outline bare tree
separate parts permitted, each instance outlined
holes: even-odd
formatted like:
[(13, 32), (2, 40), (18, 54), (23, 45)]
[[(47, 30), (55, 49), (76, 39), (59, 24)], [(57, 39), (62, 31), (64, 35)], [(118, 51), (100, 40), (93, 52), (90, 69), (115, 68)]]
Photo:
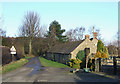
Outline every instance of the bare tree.
[(89, 32), (90, 37), (93, 37), (94, 27), (95, 26), (91, 27), (88, 29), (88, 34)]
[(38, 35), (40, 31), (40, 18), (38, 14), (34, 12), (27, 12), (24, 18), (24, 20), (22, 26), (21, 25), (20, 30), (21, 36), (24, 36), (29, 38), (29, 54), (32, 54), (32, 41), (34, 37), (38, 36)]
[(47, 32), (47, 27), (45, 25), (40, 27), (40, 31), (38, 33), (37, 37), (45, 37), (45, 36)]
[(80, 27), (78, 27), (74, 29), (71, 29), (67, 32), (66, 33), (67, 37), (68, 35), (69, 41), (79, 41), (83, 39), (83, 36), (85, 32), (85, 28), (83, 27), (78, 28)]
[(118, 35), (118, 31), (114, 36), (114, 37), (113, 41), (112, 41), (107, 44), (108, 46), (107, 45), (109, 53), (111, 56), (118, 55), (119, 53), (119, 49), (120, 49), (118, 44), (119, 42), (118, 37), (119, 39)]
[(73, 36), (74, 38), (73, 34), (73, 30), (71, 28), (70, 30), (66, 32), (66, 34), (69, 39), (69, 41), (74, 41)]
[(101, 37), (100, 29), (96, 29), (97, 35), (98, 40), (102, 40)]
[(117, 47), (111, 43), (108, 45), (108, 50), (109, 54), (113, 57), (114, 55), (118, 55), (118, 47)]
[(96, 29), (93, 25), (93, 27), (90, 27), (88, 30), (89, 33), (92, 38), (93, 36), (93, 32), (97, 32), (97, 39), (100, 40), (101, 40), (101, 36), (100, 29)]
[(6, 37), (6, 31), (0, 28), (0, 36), (2, 36)]
[(6, 37), (6, 32), (7, 31), (3, 30), (2, 26), (3, 22), (2, 18), (0, 16), (0, 36), (2, 36)]

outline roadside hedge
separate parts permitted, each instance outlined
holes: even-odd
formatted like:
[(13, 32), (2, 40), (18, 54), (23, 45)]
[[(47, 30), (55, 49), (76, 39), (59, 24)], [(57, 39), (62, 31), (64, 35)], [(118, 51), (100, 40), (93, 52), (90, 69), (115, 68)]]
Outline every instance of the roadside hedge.
[(5, 46), (0, 47), (2, 48), (2, 65), (8, 64), (9, 63), (12, 61), (12, 57), (10, 53), (10, 48)]

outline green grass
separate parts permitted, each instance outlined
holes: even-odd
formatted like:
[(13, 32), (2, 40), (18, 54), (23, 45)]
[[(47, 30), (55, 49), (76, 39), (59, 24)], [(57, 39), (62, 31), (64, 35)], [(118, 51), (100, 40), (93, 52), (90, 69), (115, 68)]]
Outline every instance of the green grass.
[(25, 59), (28, 59), (34, 57), (32, 56), (25, 56)]
[(33, 55), (25, 55), (25, 59), (28, 59), (34, 57)]
[(13, 62), (12, 62), (9, 64), (3, 66), (2, 68), (2, 72), (3, 74), (11, 71), (16, 69), (20, 67), (29, 61), (26, 59), (20, 59), (20, 60)]
[(64, 68), (70, 68), (70, 67), (64, 64), (63, 64), (49, 60), (46, 59), (42, 57), (39, 57), (41, 64), (46, 67), (51, 67)]

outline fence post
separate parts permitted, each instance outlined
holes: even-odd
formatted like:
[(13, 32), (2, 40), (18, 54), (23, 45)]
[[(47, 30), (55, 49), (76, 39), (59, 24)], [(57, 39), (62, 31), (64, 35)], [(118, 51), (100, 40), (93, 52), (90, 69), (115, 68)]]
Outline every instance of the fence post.
[(113, 61), (114, 71), (115, 76), (117, 73), (117, 64), (116, 57), (113, 57)]
[(15, 56), (16, 55), (12, 54), (12, 61), (15, 61)]
[(99, 59), (95, 59), (95, 72), (99, 72)]
[(99, 71), (101, 71), (101, 66), (102, 68), (101, 63), (101, 58), (99, 58)]

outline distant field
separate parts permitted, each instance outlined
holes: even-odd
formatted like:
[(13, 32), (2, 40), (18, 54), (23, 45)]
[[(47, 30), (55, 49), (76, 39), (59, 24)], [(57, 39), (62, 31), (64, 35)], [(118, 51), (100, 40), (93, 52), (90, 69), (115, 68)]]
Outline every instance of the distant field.
[(42, 57), (39, 57), (41, 64), (46, 67), (51, 67), (64, 68), (70, 68), (70, 67), (64, 64), (63, 64), (49, 60), (46, 59)]

